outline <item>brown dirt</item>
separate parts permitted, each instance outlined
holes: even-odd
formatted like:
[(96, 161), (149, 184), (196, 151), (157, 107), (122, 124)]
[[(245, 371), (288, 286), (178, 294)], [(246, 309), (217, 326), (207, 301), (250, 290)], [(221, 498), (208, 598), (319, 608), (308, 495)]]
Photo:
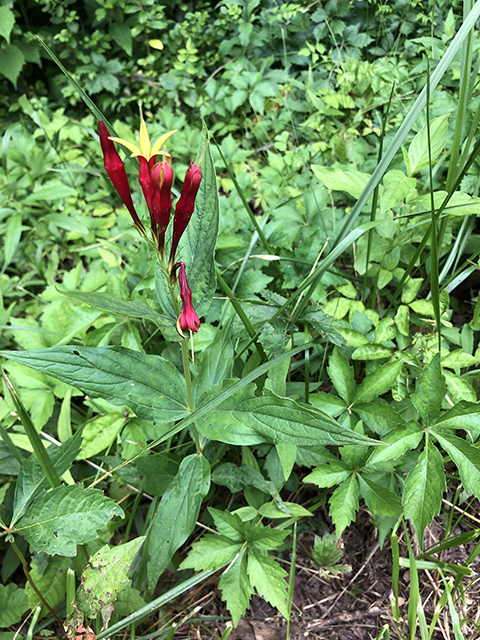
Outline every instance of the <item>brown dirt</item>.
[[(289, 640), (300, 640), (306, 638), (325, 640), (375, 640), (385, 625), (389, 627), (390, 638), (398, 640), (409, 636), (406, 622), (409, 596), (410, 573), (408, 569), (400, 569), (400, 602), (402, 619), (398, 625), (393, 618), (390, 603), (392, 590), (391, 571), (392, 564), (390, 546), (387, 538), (383, 550), (379, 548), (376, 528), (370, 523), (369, 514), (364, 511), (359, 514), (356, 524), (345, 531), (343, 536), (344, 554), (341, 562), (352, 566), (351, 573), (327, 578), (320, 575), (311, 557), (310, 551), (313, 547), (314, 531), (306, 532), (298, 536), (294, 598)], [(189, 595), (174, 613), (176, 621), (183, 620), (183, 625), (178, 626), (174, 636), (176, 640), (190, 639), (205, 640), (221, 637), (229, 617), (217, 587), (219, 576), (215, 576), (209, 583)], [(287, 622), (280, 617), (275, 609), (258, 596), (254, 596), (247, 614), (230, 636), (230, 640), (287, 640)], [(464, 599), (455, 605), (460, 619), (469, 621), (461, 627), (466, 640), (480, 639), (480, 634), (473, 622), (480, 620), (480, 586), (475, 576), (480, 567), (480, 559), (473, 562), (474, 575), (463, 580)], [(428, 625), (444, 588), (439, 572), (419, 570), (420, 593)], [(431, 640), (454, 640), (454, 635), (448, 605), (440, 616)], [(444, 551), (441, 560), (462, 565), (475, 547), (475, 542)], [(428, 528), (425, 539), (426, 547), (439, 542), (445, 533), (441, 516)], [(462, 521), (455, 530), (455, 534), (470, 530), (475, 526), (475, 522)], [(401, 556), (408, 557), (407, 547), (401, 535), (400, 540)], [(288, 571), (290, 555), (281, 560)], [(212, 615), (224, 620), (211, 621)], [(417, 638), (421, 637), (417, 627)]]

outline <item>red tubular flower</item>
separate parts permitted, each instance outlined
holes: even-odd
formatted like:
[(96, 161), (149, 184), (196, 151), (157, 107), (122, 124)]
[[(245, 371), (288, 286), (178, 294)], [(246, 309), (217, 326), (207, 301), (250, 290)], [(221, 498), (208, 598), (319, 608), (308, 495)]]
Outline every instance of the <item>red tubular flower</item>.
[(180, 290), (180, 294), (182, 301), (182, 308), (181, 313), (177, 321), (177, 330), (180, 335), (185, 338), (183, 331), (187, 329), (193, 333), (197, 333), (200, 328), (200, 321), (193, 307), (191, 296), (191, 291), (188, 284), (185, 271), (185, 264), (181, 261), (174, 269), (179, 268), (179, 275), (178, 275)]
[(101, 146), (104, 158), (104, 165), (108, 175), (114, 187), (130, 213), (135, 224), (139, 228), (143, 235), (145, 234), (145, 228), (140, 220), (133, 204), (124, 165), (117, 151), (113, 142), (109, 137), (108, 129), (102, 120), (100, 120), (98, 129)]
[(155, 165), (152, 172), (152, 182), (154, 186), (154, 212), (156, 227), (155, 234), (158, 238), (158, 247), (162, 257), (164, 252), (164, 243), (165, 233), (170, 220), (171, 208), (171, 189), (174, 177), (173, 171), (168, 161), (163, 160)]
[(202, 177), (202, 173), (199, 166), (192, 163), (186, 173), (181, 195), (177, 203), (174, 216), (171, 253), (170, 256), (170, 264), (173, 264), (177, 247), (180, 239), (184, 232), (189, 222), (194, 209), (195, 199), (199, 189)]

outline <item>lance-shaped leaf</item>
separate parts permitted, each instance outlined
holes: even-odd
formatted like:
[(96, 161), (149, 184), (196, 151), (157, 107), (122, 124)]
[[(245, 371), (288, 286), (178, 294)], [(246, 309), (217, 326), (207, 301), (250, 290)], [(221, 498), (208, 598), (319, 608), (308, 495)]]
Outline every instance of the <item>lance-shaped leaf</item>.
[(332, 382), (340, 397), (349, 405), (352, 401), (354, 395), (355, 389), (354, 372), (347, 359), (341, 353), (339, 349), (335, 347), (329, 360), (329, 364), (327, 370)]
[[(306, 446), (322, 444), (329, 445), (362, 444), (377, 445), (377, 442), (339, 425), (337, 421), (320, 411), (297, 403), (290, 398), (277, 396), (270, 391), (261, 396), (253, 396), (254, 384), (238, 392), (203, 416), (196, 423), (199, 430), (206, 438), (236, 445), (250, 445), (268, 442), (274, 444), (292, 444)], [(220, 391), (216, 388), (211, 391), (216, 394)]]
[(423, 549), (423, 537), (426, 526), (430, 525), (434, 518), (440, 511), (442, 497), (446, 487), (443, 459), (437, 448), (436, 448), (427, 437), (425, 447), (419, 458), (417, 465), (408, 475), (405, 485), (403, 501), (405, 516), (412, 521), (421, 548)]
[(440, 429), (449, 429), (454, 430), (461, 429), (465, 430), (474, 429), (480, 429), (480, 403), (472, 403), (465, 401), (460, 401), (453, 407), (446, 412), (441, 414), (434, 425), (436, 433)]
[(197, 542), (192, 545), (192, 549), (180, 566), (180, 570), (190, 568), (197, 570), (207, 570), (213, 568), (219, 568), (232, 561), (241, 548), (243, 542), (234, 541), (229, 538), (222, 535), (206, 535)]
[(287, 584), (285, 580), (287, 573), (275, 560), (258, 552), (253, 549), (249, 549), (247, 572), (251, 583), (262, 597), (276, 607), (285, 618), (289, 619), (289, 614), (286, 597), (286, 592)]
[(231, 615), (234, 626), (238, 625), (241, 617), (245, 612), (249, 603), (251, 595), (253, 595), (253, 588), (249, 580), (247, 572), (246, 551), (246, 547), (244, 547), (232, 563), (227, 568), (223, 573), (218, 586), (222, 593), (222, 598), (226, 603), (227, 608)]
[(432, 430), (432, 434), (437, 440), (444, 450), (447, 452), (458, 468), (462, 482), (465, 488), (470, 491), (478, 498), (480, 498), (480, 450), (463, 439), (449, 433), (441, 433)]
[(123, 516), (124, 512), (114, 501), (104, 495), (102, 491), (91, 489), (84, 490), (82, 487), (75, 485), (61, 486), (48, 492), (44, 491), (32, 502), (27, 515), (23, 516), (14, 528), (12, 533), (18, 533), (28, 541), (36, 552), (43, 551), (51, 555), (75, 556), (78, 544), (82, 544), (96, 538), (97, 530), (101, 529), (115, 516)]
[(183, 460), (176, 475), (161, 500), (151, 531), (149, 551), (148, 578), (149, 588), (152, 592), (160, 576), (166, 568), (176, 550), (184, 543), (193, 531), (203, 499), (208, 492), (210, 485), (210, 463), (201, 455), (192, 454)]
[(339, 537), (347, 526), (354, 520), (359, 507), (358, 497), (359, 491), (356, 475), (352, 473), (349, 478), (344, 481), (333, 493), (329, 501), (330, 507), (329, 512), (335, 527), (337, 537)]
[(445, 379), (442, 373), (440, 365), (440, 355), (438, 352), (424, 370), (416, 382), (416, 388), (415, 392), (411, 397), (412, 403), (426, 423), (430, 424), (436, 419), (440, 412), (441, 407), (446, 391)]
[(159, 356), (145, 354), (121, 347), (99, 347), (66, 346), (30, 351), (2, 351), (1, 355), (49, 375), (78, 388), (89, 395), (102, 398), (116, 405), (126, 405), (131, 407), (139, 417), (166, 422), (179, 419), (187, 415), (186, 401), (187, 395), (184, 378), (172, 363)]
[(403, 360), (394, 360), (378, 367), (374, 372), (366, 377), (357, 389), (354, 396), (354, 403), (364, 403), (369, 402), (382, 395), (391, 389), (399, 374), (403, 365)]

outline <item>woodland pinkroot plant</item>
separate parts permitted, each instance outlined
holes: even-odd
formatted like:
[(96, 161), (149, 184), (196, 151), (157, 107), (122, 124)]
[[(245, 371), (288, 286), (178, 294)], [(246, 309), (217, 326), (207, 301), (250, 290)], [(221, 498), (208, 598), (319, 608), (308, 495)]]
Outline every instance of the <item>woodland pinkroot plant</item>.
[[(124, 165), (115, 147), (114, 141), (132, 151), (131, 156), (139, 159), (139, 180), (150, 216), (151, 242), (157, 252), (164, 275), (167, 279), (177, 315), (176, 327), (180, 335), (185, 338), (183, 331), (187, 329), (192, 333), (197, 333), (200, 327), (200, 321), (193, 307), (192, 296), (187, 280), (185, 262), (174, 265), (175, 257), (179, 243), (189, 223), (195, 208), (195, 201), (202, 179), (202, 173), (199, 165), (191, 163), (186, 173), (180, 197), (177, 202), (174, 216), (169, 263), (165, 265), (165, 235), (170, 222), (172, 204), (171, 191), (174, 180), (171, 154), (165, 150), (165, 143), (177, 130), (170, 131), (164, 134), (152, 145), (142, 114), (141, 117), (139, 147), (124, 139), (110, 136), (107, 128), (103, 121), (99, 120), (99, 134), (105, 168), (111, 181), (130, 214), (141, 236), (148, 239), (144, 224), (140, 219), (133, 203)], [(182, 307), (180, 312), (174, 291), (175, 285), (175, 272), (179, 268), (179, 284)], [(157, 162), (159, 154), (163, 159)]]

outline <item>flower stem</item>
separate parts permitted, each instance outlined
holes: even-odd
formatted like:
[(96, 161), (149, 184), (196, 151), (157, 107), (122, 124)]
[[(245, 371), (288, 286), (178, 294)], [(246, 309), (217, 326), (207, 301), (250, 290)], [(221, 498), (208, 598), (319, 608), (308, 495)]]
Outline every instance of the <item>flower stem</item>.
[[(181, 342), (183, 367), (185, 380), (187, 389), (188, 407), (190, 413), (194, 413), (195, 409), (193, 396), (192, 385), (189, 362), (189, 357), (188, 340), (182, 338)], [(193, 436), (197, 452), (198, 454), (202, 453), (202, 448), (200, 444), (198, 432), (193, 422), (192, 425)]]

